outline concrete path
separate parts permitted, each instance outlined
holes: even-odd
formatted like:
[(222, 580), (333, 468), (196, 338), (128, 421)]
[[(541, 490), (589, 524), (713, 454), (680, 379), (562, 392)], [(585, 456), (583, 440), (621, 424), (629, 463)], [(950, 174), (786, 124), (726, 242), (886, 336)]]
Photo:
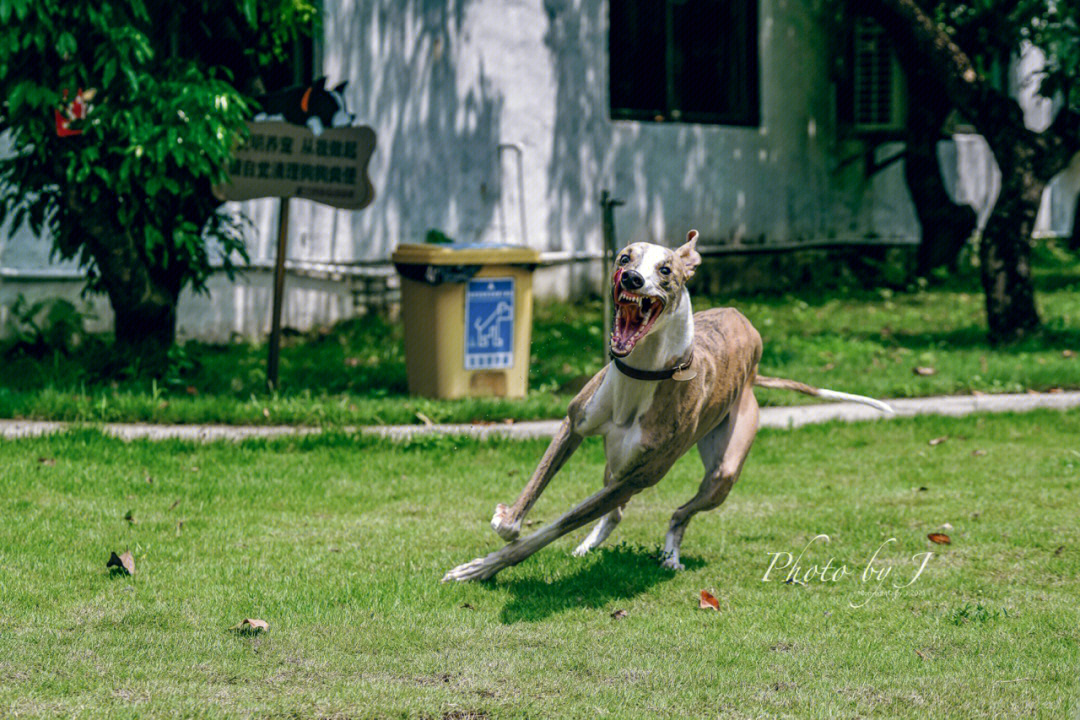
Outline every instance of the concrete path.
[[(17, 420), (0, 420), (0, 437), (7, 439), (34, 437), (81, 427), (97, 427), (107, 434), (126, 440), (142, 439), (161, 440), (174, 438), (202, 442), (315, 434), (322, 432), (319, 428), (283, 426), (165, 425), (130, 423), (88, 424)], [(978, 412), (1023, 412), (1041, 408), (1063, 410), (1080, 406), (1080, 391), (1074, 392), (951, 396), (889, 400), (899, 416), (928, 415), (960, 416)], [(553, 436), (559, 424), (558, 419), (482, 425), (462, 424), (376, 426), (345, 428), (346, 432), (370, 434), (400, 440), (427, 434), (467, 435), (479, 438), (499, 436), (517, 439), (548, 438)], [(829, 403), (816, 405), (761, 408), (761, 426), (781, 429), (834, 421), (849, 422), (888, 419), (873, 408), (853, 403)]]

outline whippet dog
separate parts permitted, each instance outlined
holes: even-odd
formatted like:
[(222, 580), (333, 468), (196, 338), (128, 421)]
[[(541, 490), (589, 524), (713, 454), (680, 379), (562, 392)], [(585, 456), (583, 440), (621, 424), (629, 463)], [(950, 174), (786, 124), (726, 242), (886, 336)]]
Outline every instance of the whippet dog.
[[(702, 260), (696, 249), (697, 231), (689, 231), (686, 243), (675, 250), (648, 243), (633, 243), (617, 254), (611, 277), (615, 314), (610, 343), (611, 363), (594, 376), (569, 405), (568, 414), (514, 505), (497, 505), (491, 526), (508, 544), (495, 552), (450, 570), (442, 580), (483, 580), (525, 559), (558, 538), (594, 520), (600, 520), (572, 554), (580, 557), (601, 544), (620, 522), (625, 504), (633, 495), (661, 480), (675, 462), (696, 443), (706, 472), (696, 495), (674, 512), (664, 541), (663, 565), (680, 570), (679, 547), (690, 519), (697, 513), (720, 506), (737, 480), (758, 429), (758, 405), (753, 392), (754, 386), (793, 390), (824, 399), (860, 402), (892, 414), (890, 406), (871, 398), (812, 387), (795, 381), (758, 375), (763, 343), (758, 332), (742, 314), (731, 307), (693, 313), (686, 284)], [(586, 436), (600, 434), (604, 440), (606, 461), (604, 488), (530, 536), (518, 540), (523, 519), (547, 485)]]

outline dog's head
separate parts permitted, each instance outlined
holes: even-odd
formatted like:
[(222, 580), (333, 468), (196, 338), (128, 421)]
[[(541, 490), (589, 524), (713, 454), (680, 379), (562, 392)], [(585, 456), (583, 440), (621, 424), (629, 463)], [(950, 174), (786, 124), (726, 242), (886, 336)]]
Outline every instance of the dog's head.
[(611, 354), (621, 357), (628, 355), (640, 340), (666, 323), (682, 298), (685, 286), (702, 260), (696, 249), (697, 231), (691, 230), (684, 245), (674, 250), (650, 243), (637, 243), (629, 245), (617, 254), (612, 276), (612, 289), (615, 311), (611, 341)]

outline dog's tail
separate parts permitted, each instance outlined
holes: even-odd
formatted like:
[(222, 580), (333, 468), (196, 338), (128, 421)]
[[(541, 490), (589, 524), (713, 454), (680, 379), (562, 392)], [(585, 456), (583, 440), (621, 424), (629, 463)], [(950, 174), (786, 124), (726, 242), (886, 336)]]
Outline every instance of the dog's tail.
[(895, 414), (895, 410), (887, 404), (878, 400), (869, 397), (830, 390), (818, 388), (793, 380), (758, 375), (754, 382), (754, 386), (776, 389), (791, 390), (815, 397), (830, 400), (855, 402), (871, 406), (886, 414)]

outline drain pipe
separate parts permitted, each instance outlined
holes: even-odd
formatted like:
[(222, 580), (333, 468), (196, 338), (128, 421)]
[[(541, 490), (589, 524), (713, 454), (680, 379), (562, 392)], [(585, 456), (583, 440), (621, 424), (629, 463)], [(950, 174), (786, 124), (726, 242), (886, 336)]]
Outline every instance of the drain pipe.
[[(525, 185), (523, 167), (524, 150), (520, 143), (501, 143), (497, 146), (499, 161), (500, 187), (502, 183), (502, 155), (504, 150), (510, 150), (515, 154), (517, 161), (517, 166), (519, 201), (521, 233), (521, 246), (528, 247), (525, 198)], [(504, 226), (506, 222), (506, 215), (503, 209), (504, 204), (500, 188), (500, 212), (503, 216)]]

